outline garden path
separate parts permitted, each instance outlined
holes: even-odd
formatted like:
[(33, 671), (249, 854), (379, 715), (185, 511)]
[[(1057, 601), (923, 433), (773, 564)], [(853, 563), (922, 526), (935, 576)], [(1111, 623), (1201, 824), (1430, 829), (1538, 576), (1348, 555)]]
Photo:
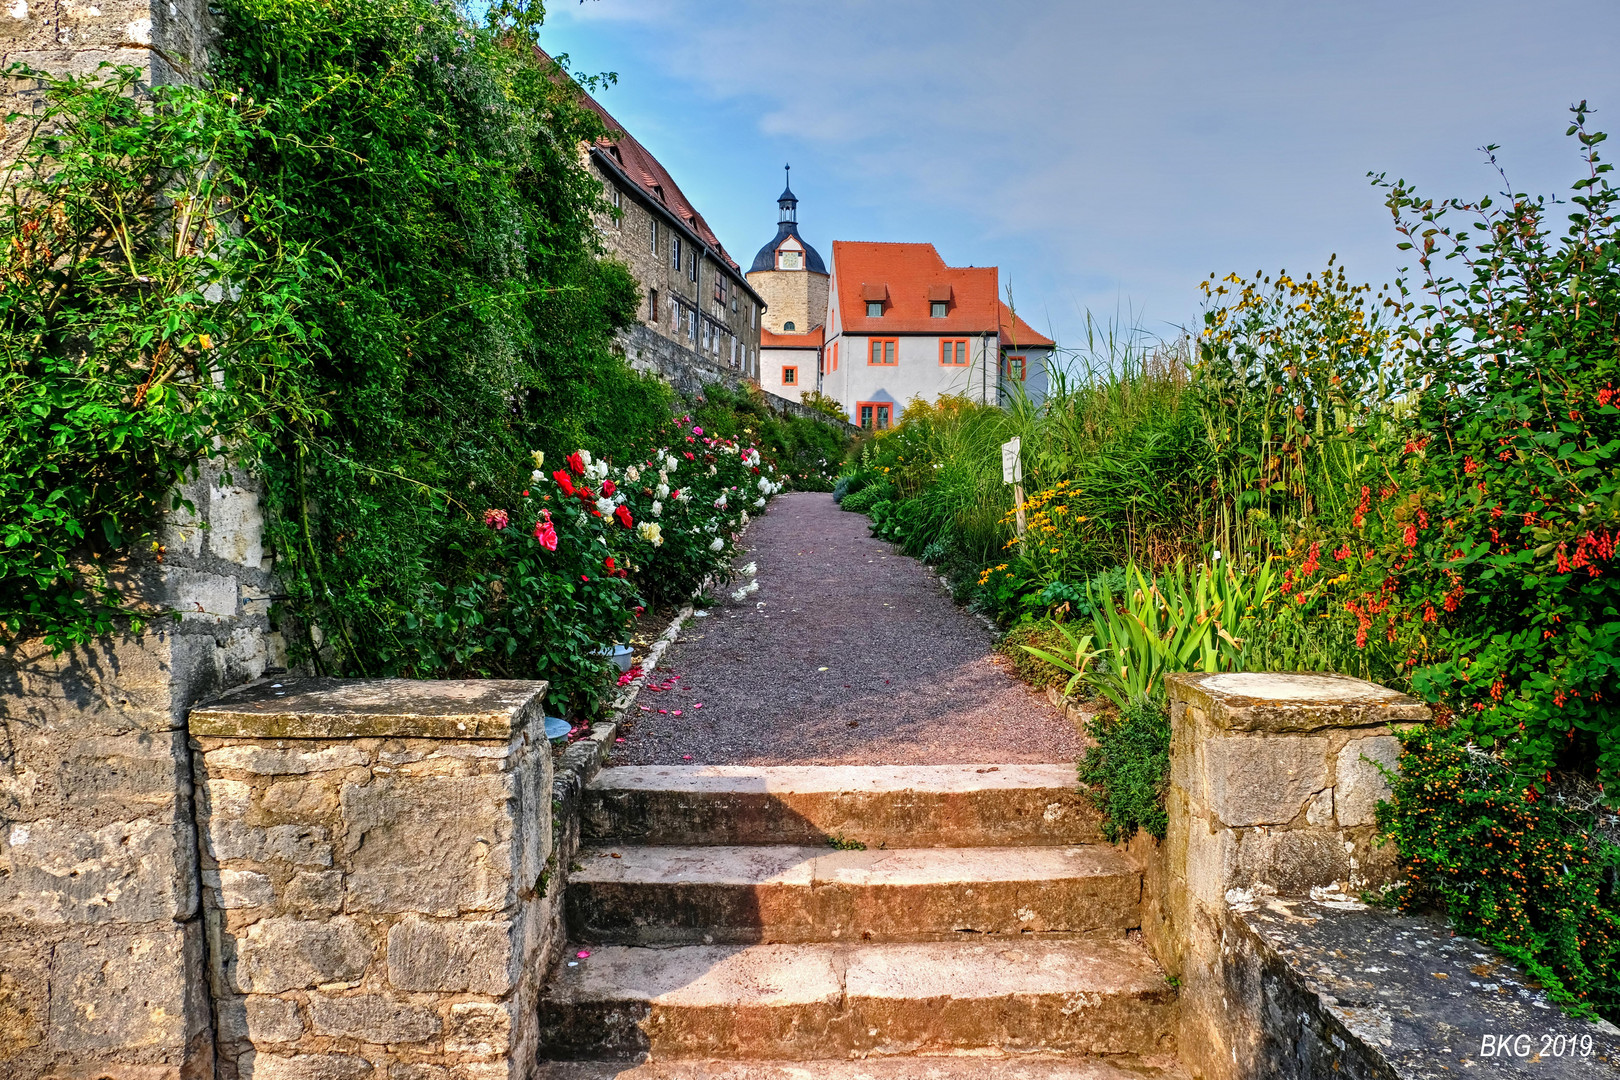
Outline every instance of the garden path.
[(759, 589), (738, 602), (726, 593), (704, 618), (690, 620), (651, 682), (661, 684), (678, 675), (667, 690), (643, 689), (609, 765), (797, 764), (854, 765), (1073, 762), (1082, 746), (1077, 732), (1043, 698), (1002, 668), (990, 631), (979, 619), (956, 606), (933, 570), (870, 535), (866, 516), (841, 511), (826, 493), (791, 493), (778, 497), (745, 534), (737, 565), (757, 562)]

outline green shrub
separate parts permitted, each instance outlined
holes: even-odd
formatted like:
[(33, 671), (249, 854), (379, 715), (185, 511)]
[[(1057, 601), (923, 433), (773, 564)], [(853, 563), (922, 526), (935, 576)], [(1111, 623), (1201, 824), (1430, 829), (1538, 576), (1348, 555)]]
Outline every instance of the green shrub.
[(1460, 931), (1478, 936), (1524, 966), (1560, 1004), (1578, 1014), (1620, 1020), (1620, 850), (1616, 820), (1594, 789), (1581, 799), (1548, 791), (1545, 779), (1519, 774), (1500, 758), (1473, 747), (1460, 732), (1423, 727), (1403, 735), (1399, 775), (1393, 778), (1394, 801), (1379, 805), (1377, 821), (1383, 836), (1397, 843), (1407, 881), (1389, 895), (1404, 908), (1440, 905)]
[(1070, 677), (1068, 672), (1030, 652), (1025, 646), (1031, 646), (1051, 653), (1063, 649), (1064, 641), (1051, 621), (1030, 621), (1017, 625), (1007, 633), (997, 645), (997, 650), (1007, 658), (1015, 674), (1024, 682), (1039, 689), (1064, 686)]
[(1164, 801), (1168, 785), (1170, 722), (1161, 700), (1133, 703), (1121, 712), (1100, 713), (1087, 723), (1087, 731), (1095, 743), (1086, 749), (1077, 770), (1088, 797), (1103, 814), (1102, 831), (1110, 842), (1128, 841), (1139, 828), (1163, 840), (1168, 822)]
[(877, 504), (891, 501), (895, 493), (893, 486), (886, 483), (877, 483), (846, 494), (839, 506), (846, 511), (865, 514), (870, 512)]

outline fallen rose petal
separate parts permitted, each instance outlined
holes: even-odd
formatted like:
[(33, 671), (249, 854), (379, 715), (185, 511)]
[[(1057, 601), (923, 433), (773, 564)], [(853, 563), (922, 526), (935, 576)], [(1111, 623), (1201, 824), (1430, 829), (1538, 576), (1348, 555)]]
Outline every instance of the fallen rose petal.
[(671, 715), (676, 716), (680, 716), (683, 714), (683, 710), (678, 709), (671, 711)]
[(688, 760), (688, 761), (692, 760), (692, 755), (683, 755), (683, 760)]
[(663, 708), (656, 710), (661, 714), (668, 714), (669, 710)]
[(699, 709), (704, 707), (704, 703), (698, 702), (693, 705), (693, 709)]
[(583, 959), (588, 958), (591, 954), (589, 950), (581, 950), (576, 954), (578, 959)]
[(640, 711), (652, 711), (650, 706), (640, 706)]

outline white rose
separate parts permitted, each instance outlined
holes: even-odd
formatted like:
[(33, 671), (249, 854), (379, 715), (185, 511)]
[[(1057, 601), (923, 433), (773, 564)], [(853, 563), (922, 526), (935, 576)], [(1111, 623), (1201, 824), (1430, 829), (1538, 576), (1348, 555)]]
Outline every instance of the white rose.
[(592, 464), (593, 459), (591, 454), (588, 450), (580, 449), (577, 452), (583, 464), (588, 467)]
[(632, 483), (638, 482), (640, 477), (640, 472), (633, 464), (625, 469), (625, 476), (628, 481)]
[(711, 542), (709, 546), (710, 550), (716, 552), (722, 551), (724, 547), (724, 540), (716, 536)]
[(649, 511), (652, 516), (656, 518), (661, 516), (662, 506), (661, 502), (655, 500), (650, 506)]
[(531, 481), (538, 483), (543, 480), (544, 476), (541, 470), (537, 469), (531, 473)]
[(763, 477), (758, 482), (758, 489), (763, 494), (770, 494), (771, 488), (771, 482), (767, 479)]
[(751, 562), (741, 569), (741, 573), (747, 576), (753, 576), (757, 574), (757, 562)]
[(765, 498), (761, 497), (755, 500), (754, 504), (757, 509), (763, 509), (766, 504)]
[(666, 483), (659, 483), (655, 489), (655, 495), (660, 499), (668, 497), (670, 490)]
[(708, 475), (712, 476), (715, 475), (717, 470), (715, 465), (710, 464), (708, 471)]
[(670, 473), (676, 472), (678, 468), (678, 460), (672, 456), (668, 460), (666, 466), (666, 471)]
[(595, 505), (598, 511), (605, 517), (613, 513), (615, 505), (611, 498), (598, 498)]

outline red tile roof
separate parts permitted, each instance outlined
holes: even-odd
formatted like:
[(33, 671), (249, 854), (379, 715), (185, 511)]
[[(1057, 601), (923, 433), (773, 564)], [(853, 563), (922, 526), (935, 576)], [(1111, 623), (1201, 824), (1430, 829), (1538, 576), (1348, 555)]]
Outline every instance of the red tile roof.
[[(658, 160), (617, 122), (598, 101), (576, 84), (584, 104), (601, 118), (608, 131), (608, 136), (597, 140), (596, 147), (608, 155), (630, 180), (679, 218), (730, 266), (740, 271), (740, 267), (725, 250), (715, 234)], [(548, 55), (536, 47), (536, 51), (544, 60), (552, 61)]]
[(824, 326), (818, 325), (808, 332), (779, 334), (770, 331), (762, 327), (760, 331), (760, 348), (820, 348), (824, 342)]
[[(1005, 340), (1021, 346), (1049, 346), (1054, 343), (1014, 316), (998, 298), (998, 269), (994, 267), (948, 267), (931, 243), (833, 242), (833, 260), (842, 332), (852, 334), (911, 333), (942, 334), (977, 334), (1000, 332)], [(930, 297), (951, 296), (947, 317), (941, 319), (930, 317)], [(867, 318), (865, 300), (886, 295), (887, 300), (882, 318)]]
[(1049, 347), (1055, 344), (1053, 340), (1036, 331), (1020, 317), (1015, 314), (1005, 303), (1000, 303), (1000, 333), (1002, 346), (1015, 348), (1030, 347)]

